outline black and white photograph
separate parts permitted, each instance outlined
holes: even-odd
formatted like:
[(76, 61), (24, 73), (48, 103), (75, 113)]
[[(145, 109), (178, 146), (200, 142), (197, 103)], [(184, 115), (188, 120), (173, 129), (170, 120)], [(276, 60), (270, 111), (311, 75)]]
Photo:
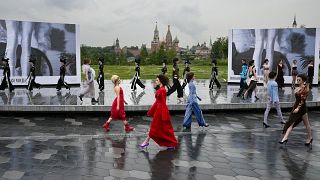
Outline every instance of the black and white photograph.
[(246, 59), (247, 62), (254, 59), (258, 77), (259, 76), (263, 76), (263, 65), (265, 60), (268, 59), (269, 72), (273, 71), (277, 72), (278, 65), (281, 64), (284, 78), (291, 75), (293, 61), (296, 60), (297, 64), (296, 64), (298, 73), (307, 73), (308, 66), (312, 60), (315, 62), (316, 32), (317, 28), (283, 28), (281, 29), (233, 29), (231, 33), (230, 42), (232, 47), (230, 50), (232, 55), (229, 59), (231, 69), (230, 76), (235, 75), (239, 75), (241, 71), (241, 65), (242, 67), (241, 59)]
[(35, 72), (38, 77), (49, 76), (59, 76), (60, 64), (60, 57), (62, 56), (67, 59), (66, 66), (66, 76), (77, 76), (77, 58), (76, 51), (77, 47), (76, 38), (76, 24), (64, 24), (40, 22), (6, 20), (0, 20), (0, 54), (9, 59), (9, 66), (11, 70), (11, 77), (13, 78), (22, 79), (28, 76), (30, 69), (29, 60), (32, 56), (35, 60)]

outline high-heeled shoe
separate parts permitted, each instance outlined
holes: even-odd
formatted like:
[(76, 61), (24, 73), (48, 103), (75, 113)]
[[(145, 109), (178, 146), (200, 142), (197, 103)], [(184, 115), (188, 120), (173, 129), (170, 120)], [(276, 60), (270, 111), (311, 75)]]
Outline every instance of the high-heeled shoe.
[(169, 146), (168, 148), (167, 146), (167, 150), (174, 150), (176, 148), (174, 147)]
[(285, 146), (288, 141), (288, 139), (287, 139), (283, 141), (279, 141), (280, 144), (285, 144)]
[(201, 125), (198, 127), (208, 127), (210, 125), (207, 123), (203, 124), (205, 125)]
[(312, 137), (309, 142), (310, 143), (305, 143), (305, 146), (310, 146), (311, 145), (312, 147), (312, 143), (313, 139)]
[(134, 130), (134, 127), (130, 126), (129, 124), (125, 124), (124, 129), (126, 132), (129, 132)]
[(147, 144), (140, 144), (139, 146), (141, 149), (146, 148), (149, 146), (149, 143), (145, 143)]
[(110, 131), (109, 125), (111, 124), (108, 122), (107, 122), (103, 125), (103, 129), (104, 128), (106, 132)]
[(279, 123), (283, 124), (286, 124), (286, 121), (282, 121)]
[(269, 128), (271, 126), (269, 125), (264, 122), (263, 123), (263, 127), (265, 128)]

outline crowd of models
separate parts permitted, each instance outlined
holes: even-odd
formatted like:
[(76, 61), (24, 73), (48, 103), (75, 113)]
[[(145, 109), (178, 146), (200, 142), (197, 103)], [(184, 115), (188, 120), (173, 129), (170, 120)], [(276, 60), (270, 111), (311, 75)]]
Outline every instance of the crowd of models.
[[(196, 94), (196, 87), (193, 82), (196, 76), (191, 70), (190, 65), (191, 64), (188, 58), (185, 59), (185, 67), (183, 73), (183, 84), (181, 85), (179, 79), (178, 57), (173, 59), (173, 69), (172, 78), (173, 84), (171, 87), (167, 75), (167, 58), (163, 57), (161, 73), (156, 77), (155, 86), (156, 91), (155, 96), (155, 101), (147, 113), (152, 119), (148, 135), (144, 141), (138, 146), (142, 149), (148, 147), (150, 139), (154, 140), (160, 147), (167, 149), (174, 149), (178, 143), (175, 137), (170, 115), (166, 101), (166, 97), (177, 91), (177, 97), (181, 102), (183, 98), (183, 90), (188, 83), (189, 93), (182, 127), (186, 129), (191, 129), (192, 114), (194, 114), (198, 123), (199, 127), (208, 127), (209, 125), (205, 120), (198, 102), (202, 99)], [(285, 145), (288, 141), (288, 137), (292, 130), (302, 121), (306, 127), (307, 135), (305, 146), (312, 147), (312, 134), (307, 112), (306, 100), (311, 88), (314, 72), (313, 61), (310, 61), (307, 71), (307, 75), (303, 74), (298, 74), (297, 65), (297, 61), (293, 59), (293, 64), (291, 65), (292, 87), (294, 90), (296, 99), (289, 117), (288, 121), (283, 120), (279, 99), (278, 91), (284, 87), (284, 67), (282, 59), (278, 64), (276, 72), (270, 70), (268, 63), (268, 59), (266, 59), (263, 64), (261, 69), (264, 77), (263, 84), (267, 89), (268, 100), (266, 105), (266, 109), (264, 114), (263, 125), (264, 128), (269, 128), (268, 119), (268, 114), (273, 105), (276, 108), (280, 123), (284, 124), (282, 132), (282, 137), (279, 143)], [(114, 75), (110, 78), (114, 86), (114, 91), (116, 96), (112, 104), (110, 116), (103, 126), (106, 132), (110, 131), (110, 124), (112, 120), (122, 120), (126, 132), (134, 131), (134, 127), (130, 126), (126, 118), (126, 114), (124, 110), (124, 104), (127, 104), (124, 98), (124, 92), (120, 85), (121, 81), (119, 75)], [(253, 91), (255, 94), (255, 99), (258, 100), (257, 93), (257, 75), (254, 60), (251, 60), (247, 66), (246, 60), (242, 58), (242, 66), (240, 76), (240, 89), (237, 96), (245, 99), (252, 96)], [(98, 101), (95, 98), (95, 89), (94, 85), (95, 73), (94, 69), (90, 67), (91, 60), (85, 59), (82, 67), (82, 71), (85, 75), (84, 86), (81, 91), (79, 97), (82, 102), (84, 97), (90, 97), (93, 104)], [(3, 66), (3, 79), (0, 86), (0, 90), (8, 88), (11, 93), (15, 89), (10, 80), (10, 75), (9, 58), (2, 57)], [(30, 92), (35, 87), (40, 89), (40, 84), (35, 82), (36, 76), (35, 67), (36, 59), (30, 55), (30, 72), (27, 79), (28, 83), (27, 88)], [(135, 73), (131, 83), (131, 90), (136, 91), (138, 86), (145, 90), (145, 86), (140, 79), (140, 58), (135, 58)], [(59, 92), (63, 86), (70, 91), (69, 85), (65, 82), (66, 62), (66, 58), (61, 57), (60, 76), (56, 88)], [(218, 80), (218, 76), (217, 61), (212, 57), (212, 68), (209, 88), (212, 92), (214, 83), (219, 90), (221, 86)], [(100, 92), (104, 90), (104, 71), (103, 73), (104, 62), (103, 58), (99, 58), (99, 73), (97, 77)], [(296, 88), (296, 81), (298, 86)]]

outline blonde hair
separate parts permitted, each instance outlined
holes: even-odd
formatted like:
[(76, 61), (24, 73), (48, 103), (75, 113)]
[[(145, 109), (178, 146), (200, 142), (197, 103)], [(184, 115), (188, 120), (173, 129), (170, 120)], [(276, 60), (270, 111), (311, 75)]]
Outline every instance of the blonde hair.
[(112, 75), (111, 80), (114, 85), (118, 85), (116, 84), (120, 81), (120, 77), (117, 75)]

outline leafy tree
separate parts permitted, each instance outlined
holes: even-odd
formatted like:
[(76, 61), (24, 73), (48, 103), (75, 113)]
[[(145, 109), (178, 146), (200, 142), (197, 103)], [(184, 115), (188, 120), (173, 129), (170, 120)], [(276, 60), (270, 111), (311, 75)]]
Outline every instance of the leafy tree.
[(215, 56), (215, 57), (219, 59), (226, 58), (227, 58), (228, 52), (228, 38), (226, 37), (220, 37), (213, 43), (212, 47), (212, 51), (211, 51)]
[(169, 49), (167, 52), (167, 58), (168, 62), (172, 62), (173, 58), (175, 58), (177, 54), (175, 50), (173, 49)]

